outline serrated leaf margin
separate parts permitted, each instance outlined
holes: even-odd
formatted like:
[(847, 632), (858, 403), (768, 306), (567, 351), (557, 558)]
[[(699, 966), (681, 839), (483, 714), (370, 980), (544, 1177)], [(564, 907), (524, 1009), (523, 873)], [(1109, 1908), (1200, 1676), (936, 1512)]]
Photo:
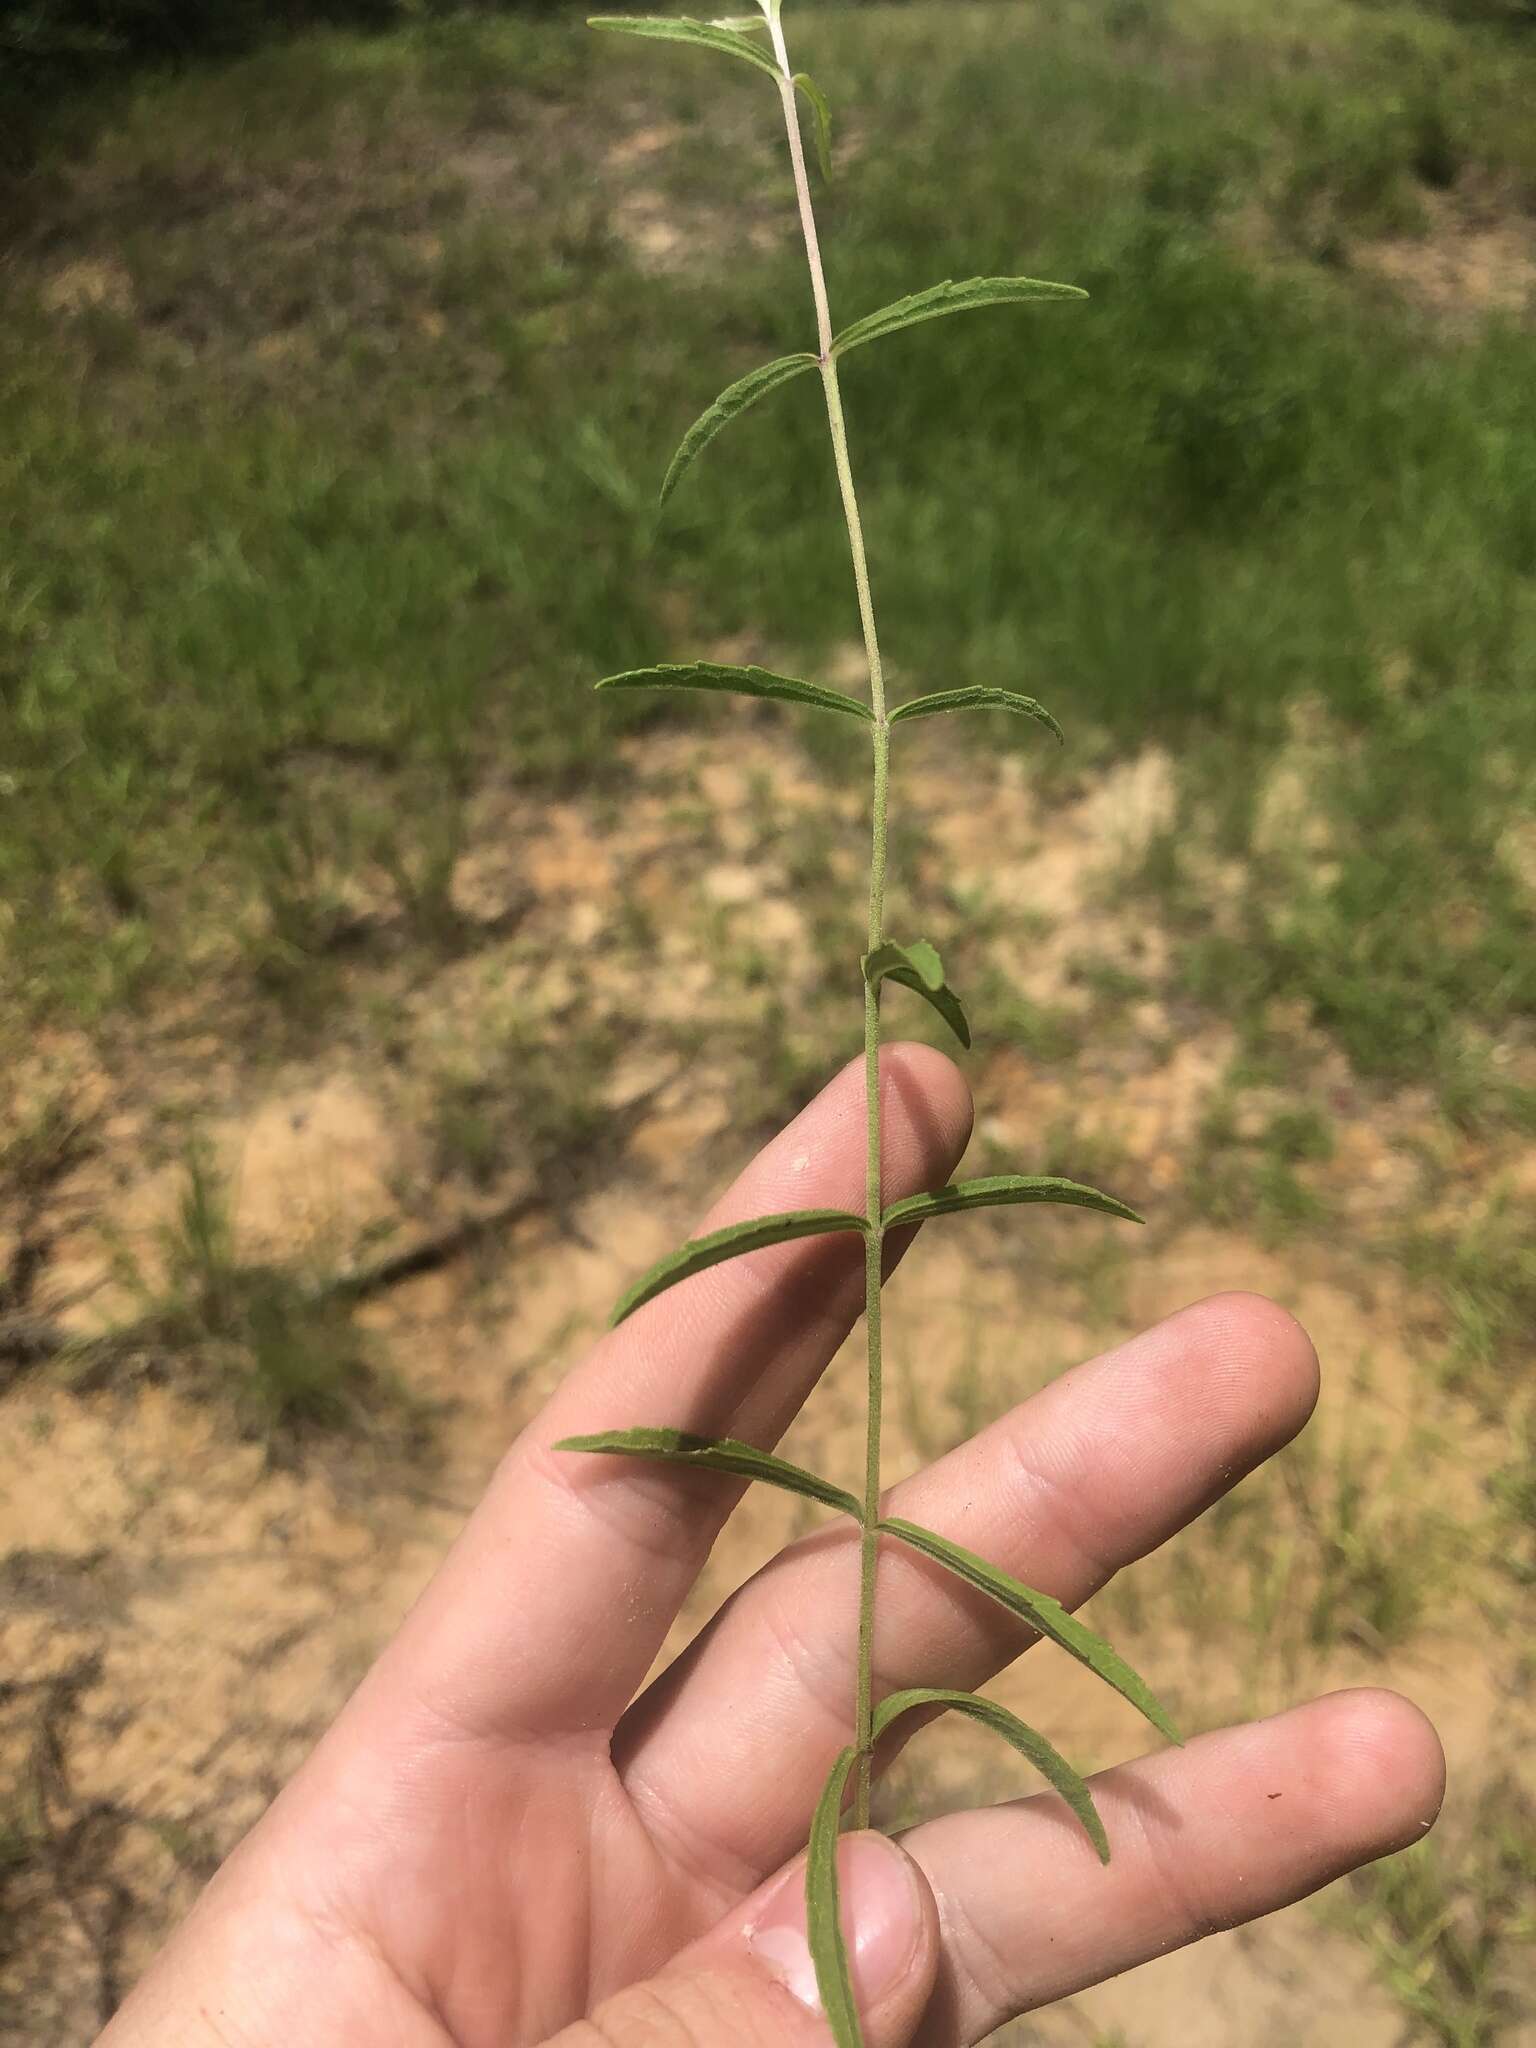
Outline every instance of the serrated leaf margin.
[(688, 689), (801, 703), (873, 724), (874, 713), (862, 700), (832, 689), (756, 667), (698, 662), (654, 665), (601, 678), (594, 686), (598, 690), (635, 689)]
[(588, 28), (627, 34), (640, 38), (673, 41), (711, 49), (721, 54), (739, 58), (778, 81), (781, 76), (778, 66), (762, 51), (747, 42), (740, 32), (717, 24), (702, 22), (690, 17), (652, 17), (601, 16), (587, 18)]
[(1127, 1204), (1096, 1189), (1055, 1176), (1004, 1175), (978, 1178), (902, 1199), (887, 1209), (881, 1222), (888, 1228), (975, 1209), (1032, 1204), (1049, 1204), (1078, 1207), (1142, 1225), (1145, 1219)]
[(1046, 728), (1064, 745), (1065, 735), (1054, 715), (1035, 699), (1018, 692), (988, 685), (970, 685), (931, 694), (906, 702), (891, 712), (889, 722), (893, 724), (923, 717), (972, 709), (998, 709), (1033, 720)]
[(759, 366), (725, 389), (687, 430), (664, 476), (658, 507), (664, 507), (689, 469), (719, 432), (771, 391), (811, 369), (819, 368), (819, 359), (815, 354), (799, 352)]
[(1087, 298), (1088, 294), (1078, 287), (1025, 277), (986, 277), (957, 281), (949, 279), (903, 298), (855, 322), (833, 339), (832, 352), (834, 358), (912, 325), (966, 311), (1004, 304)]
[(868, 1232), (868, 1218), (832, 1208), (783, 1213), (744, 1221), (691, 1240), (656, 1262), (621, 1298), (610, 1317), (610, 1328), (618, 1326), (639, 1308), (677, 1284), (730, 1259), (781, 1244), (813, 1236)]

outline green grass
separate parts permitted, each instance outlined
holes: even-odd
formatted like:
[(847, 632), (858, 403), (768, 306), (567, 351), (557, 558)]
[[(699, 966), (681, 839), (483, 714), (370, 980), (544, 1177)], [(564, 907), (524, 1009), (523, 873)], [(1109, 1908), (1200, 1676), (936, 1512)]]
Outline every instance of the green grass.
[(1306, 1103), (1277, 1109), (1255, 1121), (1242, 1114), (1240, 1093), (1229, 1083), (1215, 1093), (1199, 1127), (1188, 1173), (1187, 1194), (1193, 1211), (1220, 1225), (1247, 1230), (1266, 1243), (1281, 1243), (1298, 1230), (1316, 1229), (1329, 1219), (1330, 1201), (1308, 1169), (1324, 1165), (1333, 1155), (1333, 1137), (1327, 1121), (1316, 1108)]
[(579, 1186), (604, 1138), (612, 1135), (613, 1116), (603, 1091), (617, 1051), (612, 1028), (575, 1021), (552, 1027), (514, 1016), (494, 1030), (488, 1043), (443, 1069), (435, 1079), (430, 1127), (437, 1169), (483, 1190), (505, 1176), (529, 1174), (554, 1197)]
[[(672, 440), (733, 372), (804, 340), (807, 314), (792, 245), (740, 249), (773, 148), (771, 105), (707, 65), (593, 44), (573, 23), (477, 20), (375, 38), (321, 35), (216, 70), (127, 87), (59, 148), (36, 187), (38, 231), (11, 262), (0, 342), (0, 499), (11, 535), (0, 614), (5, 773), (0, 832), (8, 984), (27, 1013), (107, 1017), (199, 963), (282, 997), (339, 943), (343, 885), (360, 874), (418, 926), (440, 921), (467, 788), (487, 773), (548, 785), (603, 775), (618, 716), (582, 686), (615, 661), (684, 655), (748, 627), (810, 668), (851, 630), (813, 393), (791, 390), (741, 424), (653, 537), (649, 495)], [(897, 686), (965, 676), (1034, 688), (1063, 715), (1084, 759), (1161, 740), (1230, 847), (1245, 849), (1263, 782), (1305, 704), (1327, 734), (1311, 795), (1328, 820), (1332, 859), (1270, 853), (1252, 861), (1235, 943), (1176, 847), (1149, 888), (1179, 908), (1197, 994), (1240, 952), (1245, 997), (1298, 997), (1365, 1071), (1457, 1089), (1475, 1114), (1470, 1035), (1528, 1032), (1536, 985), (1522, 893), (1499, 842), (1536, 761), (1536, 457), (1529, 326), (1405, 307), (1362, 258), (1376, 239), (1425, 233), (1447, 193), (1493, 194), (1512, 214), (1536, 198), (1531, 41), (1407, 5), (1311, 0), (1278, 16), (1239, 0), (1057, 4), (1026, 11), (976, 5), (807, 13), (801, 38), (854, 140), (825, 209), (835, 295), (850, 316), (931, 277), (1023, 268), (1085, 282), (1094, 302), (903, 336), (849, 365), (849, 407)], [(614, 202), (637, 183), (654, 188), (685, 253), (641, 290)], [(605, 163), (611, 140), (675, 123), (676, 141), (629, 168)]]
[(1536, 1957), (1536, 1817), (1527, 1793), (1517, 1781), (1491, 1785), (1477, 1805), (1470, 1839), (1448, 1846), (1435, 1839), (1356, 1874), (1341, 1891), (1330, 1895), (1324, 1912), (1370, 1944), (1380, 1979), (1412, 2026), (1414, 2037), (1450, 2048), (1487, 2048), (1518, 2037), (1531, 1963)]
[(278, 1452), (286, 1452), (317, 1433), (378, 1430), (381, 1425), (405, 1425), (405, 1435), (419, 1442), (425, 1414), (381, 1363), (374, 1347), (353, 1319), (348, 1290), (304, 1274), (295, 1266), (251, 1261), (238, 1243), (227, 1184), (206, 1154), (191, 1151), (175, 1212), (160, 1232), (159, 1270), (150, 1276), (125, 1260), (123, 1277), (143, 1298), (143, 1314), (136, 1326), (144, 1348), (177, 1362), (191, 1384), (233, 1399), (244, 1420)]

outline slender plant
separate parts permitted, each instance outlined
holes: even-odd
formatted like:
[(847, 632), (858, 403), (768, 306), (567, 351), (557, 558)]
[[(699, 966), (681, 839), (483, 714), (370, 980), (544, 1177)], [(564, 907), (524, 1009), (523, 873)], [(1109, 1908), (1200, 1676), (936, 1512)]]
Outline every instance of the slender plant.
[(663, 505), (702, 451), (730, 422), (782, 384), (814, 371), (822, 385), (869, 671), (869, 699), (760, 669), (696, 661), (631, 670), (602, 679), (598, 689), (726, 692), (779, 700), (868, 725), (873, 756), (867, 946), (861, 961), (867, 1112), (866, 1206), (863, 1214), (824, 1208), (753, 1219), (693, 1240), (664, 1258), (629, 1289), (612, 1314), (615, 1325), (678, 1283), (720, 1262), (790, 1240), (836, 1232), (863, 1237), (868, 1378), (866, 1453), (861, 1495), (745, 1443), (648, 1426), (566, 1440), (561, 1450), (645, 1458), (771, 1484), (845, 1514), (859, 1527), (861, 1558), (853, 1742), (836, 1759), (810, 1822), (807, 1867), (808, 1927), (821, 1995), (839, 2048), (863, 2048), (837, 1897), (836, 1844), (847, 1806), (855, 1827), (869, 1826), (872, 1763), (879, 1739), (903, 1716), (918, 1709), (962, 1711), (998, 1733), (1039, 1770), (1076, 1815), (1105, 1863), (1110, 1845), (1087, 1784), (1044, 1738), (995, 1701), (969, 1693), (922, 1687), (875, 1699), (873, 1653), (879, 1555), (883, 1538), (917, 1551), (1007, 1608), (1119, 1691), (1168, 1739), (1180, 1740), (1168, 1714), (1125, 1660), (1059, 1604), (938, 1533), (881, 1513), (882, 1275), (886, 1238), (936, 1216), (1004, 1205), (1062, 1203), (1137, 1222), (1136, 1212), (1109, 1194), (1057, 1177), (1009, 1175), (966, 1181), (886, 1205), (883, 1190), (879, 1071), (881, 988), (893, 981), (928, 1002), (964, 1047), (971, 1043), (967, 1017), (932, 943), (890, 939), (885, 928), (888, 802), (892, 729), (931, 715), (983, 709), (1021, 715), (1062, 738), (1056, 720), (1036, 700), (1009, 689), (973, 683), (889, 706), (839, 379), (842, 357), (901, 329), (943, 316), (1007, 303), (1084, 298), (1075, 287), (1020, 277), (979, 278), (930, 286), (834, 332), (800, 123), (800, 98), (808, 103), (823, 172), (830, 176), (831, 121), (827, 100), (811, 78), (792, 69), (781, 19), (782, 0), (758, 0), (762, 16), (705, 22), (684, 18), (594, 18), (592, 28), (693, 45), (750, 65), (773, 81), (780, 97), (815, 310), (816, 347), (755, 368), (724, 391), (686, 433), (662, 483)]

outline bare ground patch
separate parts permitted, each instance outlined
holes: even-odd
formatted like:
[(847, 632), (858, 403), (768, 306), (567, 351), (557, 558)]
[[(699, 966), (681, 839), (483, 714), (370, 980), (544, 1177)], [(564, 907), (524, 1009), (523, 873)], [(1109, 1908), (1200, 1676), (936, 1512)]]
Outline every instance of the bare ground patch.
[(1453, 329), (1472, 332), (1491, 317), (1529, 321), (1536, 312), (1536, 221), (1519, 209), (1458, 192), (1425, 192), (1421, 198), (1428, 225), (1422, 235), (1383, 238), (1357, 244), (1350, 258), (1360, 269), (1383, 279), (1412, 304)]

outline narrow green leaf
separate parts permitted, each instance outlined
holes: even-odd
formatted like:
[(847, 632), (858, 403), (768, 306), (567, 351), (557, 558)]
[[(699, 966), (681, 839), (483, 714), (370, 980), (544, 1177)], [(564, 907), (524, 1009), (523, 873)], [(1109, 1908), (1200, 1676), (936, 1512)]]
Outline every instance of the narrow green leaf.
[(731, 1439), (712, 1439), (668, 1428), (642, 1427), (562, 1440), (553, 1447), (559, 1451), (628, 1456), (725, 1474), (770, 1485), (816, 1501), (859, 1520), (861, 1505), (852, 1494), (812, 1473), (746, 1443)]
[(890, 979), (920, 995), (945, 1020), (963, 1047), (970, 1048), (971, 1034), (962, 1004), (947, 982), (938, 952), (928, 941), (918, 941), (906, 946), (890, 941), (862, 959), (865, 978), (871, 987), (877, 987), (882, 980)]
[(1002, 304), (1041, 300), (1082, 299), (1088, 295), (1077, 287), (1020, 277), (1016, 278), (978, 278), (957, 282), (949, 280), (904, 298), (854, 323), (833, 341), (833, 355), (841, 355), (900, 329), (950, 314)]
[(1070, 1807), (1090, 1837), (1102, 1863), (1111, 1861), (1107, 1835), (1087, 1784), (1046, 1739), (997, 1702), (975, 1694), (942, 1689), (918, 1688), (895, 1693), (880, 1703), (874, 1716), (874, 1731), (877, 1738), (906, 1712), (932, 1707), (956, 1710), (992, 1729), (1032, 1763)]
[(970, 709), (999, 709), (1034, 720), (1052, 732), (1060, 742), (1065, 736), (1055, 717), (1033, 698), (1005, 689), (981, 685), (973, 685), (931, 694), (903, 704), (890, 714), (890, 723)]
[(1117, 1690), (1164, 1735), (1177, 1745), (1182, 1740), (1168, 1714), (1144, 1682), (1114, 1650), (1052, 1598), (1032, 1590), (977, 1555), (927, 1529), (896, 1518), (881, 1521), (881, 1529), (933, 1559), (1022, 1618)]
[(722, 429), (769, 392), (804, 371), (818, 367), (818, 357), (809, 353), (800, 353), (777, 359), (752, 371), (724, 391), (688, 430), (670, 464), (659, 495), (663, 507), (699, 454)]
[(807, 1932), (820, 1995), (837, 2048), (865, 2048), (850, 1975), (847, 1951), (841, 1924), (837, 1864), (837, 1852), (843, 1801), (857, 1752), (851, 1747), (843, 1751), (834, 1764), (816, 1806), (810, 1830), (806, 1869)]
[(866, 1218), (830, 1208), (770, 1216), (732, 1225), (689, 1242), (660, 1260), (623, 1296), (610, 1317), (610, 1327), (616, 1326), (641, 1306), (675, 1284), (726, 1260), (760, 1249), (814, 1235), (866, 1231)]
[(609, 676), (596, 683), (597, 689), (686, 689), (737, 694), (796, 702), (873, 723), (873, 712), (864, 702), (848, 694), (753, 667), (734, 667), (701, 662), (685, 664), (665, 664)]
[(834, 176), (831, 150), (832, 128), (830, 105), (825, 95), (807, 73), (795, 74), (793, 84), (807, 99), (813, 110), (818, 161), (824, 179), (830, 184)]
[(1082, 1207), (1139, 1224), (1145, 1219), (1115, 1197), (1058, 1177), (1006, 1175), (963, 1182), (894, 1203), (882, 1218), (887, 1227), (923, 1221), (934, 1216), (991, 1207), (1038, 1203)]
[(770, 56), (746, 40), (739, 31), (722, 23), (706, 23), (685, 17), (594, 17), (587, 20), (590, 28), (642, 37), (689, 43), (744, 60), (776, 80), (782, 75)]

